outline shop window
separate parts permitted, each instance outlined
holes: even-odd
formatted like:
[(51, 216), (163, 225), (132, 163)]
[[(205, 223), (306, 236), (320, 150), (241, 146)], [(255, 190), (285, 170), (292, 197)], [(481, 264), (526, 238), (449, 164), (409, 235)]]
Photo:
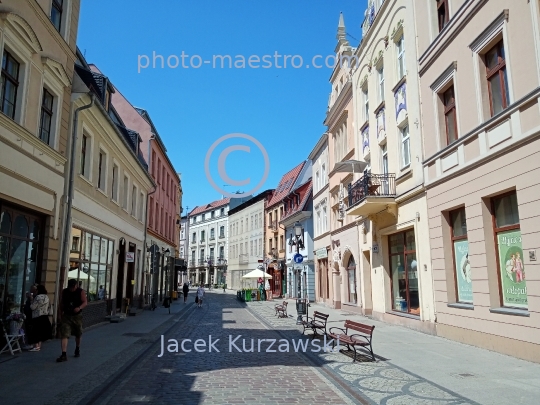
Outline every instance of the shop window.
[(3, 207), (0, 216), (0, 317), (11, 312), (18, 312), (22, 310), (24, 292), (28, 290), (33, 283), (40, 281), (41, 270), (39, 263), (42, 245), (41, 232), (43, 225), (40, 219), (32, 215)]
[(114, 242), (108, 239), (92, 233), (76, 228), (72, 228), (72, 249), (70, 252), (70, 266), (68, 274), (68, 279), (75, 279), (79, 282), (79, 286), (85, 290), (89, 301), (104, 300), (110, 296), (110, 279), (112, 271), (114, 252)]
[(453, 249), (453, 256), (454, 272), (456, 284), (456, 294), (457, 302), (472, 304), (473, 298), (471, 268), (469, 258), (469, 250), (467, 234), (467, 225), (466, 221), (465, 208), (460, 209), (450, 212), (451, 230), (451, 234)]
[(518, 211), (517, 194), (513, 192), (502, 196), (492, 199), (492, 215), (497, 251), (497, 260), (500, 282), (501, 302), (503, 306), (522, 308), (526, 309), (528, 305), (525, 271), (523, 260), (522, 241)]
[(419, 301), (418, 266), (416, 256), (415, 239), (414, 230), (411, 230), (389, 236), (390, 254), (391, 287), (392, 293), (392, 306), (393, 310), (416, 315), (420, 315)]
[(353, 304), (357, 304), (356, 278), (356, 265), (352, 254), (349, 259), (347, 267), (348, 281), (349, 303)]
[(498, 43), (485, 54), (486, 74), (487, 79), (491, 114), (493, 116), (499, 113), (508, 107), (509, 103), (508, 76), (507, 78), (505, 50), (503, 41), (502, 40)]

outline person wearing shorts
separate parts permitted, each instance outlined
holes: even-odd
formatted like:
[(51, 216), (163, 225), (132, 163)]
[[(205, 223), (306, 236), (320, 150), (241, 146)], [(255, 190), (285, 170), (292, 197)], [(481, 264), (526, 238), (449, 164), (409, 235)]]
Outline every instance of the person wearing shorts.
[(62, 316), (60, 328), (62, 355), (56, 359), (57, 362), (63, 362), (67, 361), (67, 347), (70, 336), (75, 336), (76, 346), (74, 357), (80, 357), (80, 347), (82, 332), (82, 311), (87, 305), (86, 293), (83, 289), (78, 287), (78, 281), (71, 278), (68, 282), (68, 287), (63, 290), (60, 306), (62, 312)]

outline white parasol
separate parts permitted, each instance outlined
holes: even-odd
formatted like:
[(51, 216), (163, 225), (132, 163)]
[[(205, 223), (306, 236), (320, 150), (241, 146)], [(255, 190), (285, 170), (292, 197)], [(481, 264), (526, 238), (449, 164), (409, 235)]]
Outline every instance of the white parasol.
[(269, 274), (259, 269), (256, 269), (243, 276), (244, 280), (246, 278), (261, 278), (272, 279), (272, 276)]

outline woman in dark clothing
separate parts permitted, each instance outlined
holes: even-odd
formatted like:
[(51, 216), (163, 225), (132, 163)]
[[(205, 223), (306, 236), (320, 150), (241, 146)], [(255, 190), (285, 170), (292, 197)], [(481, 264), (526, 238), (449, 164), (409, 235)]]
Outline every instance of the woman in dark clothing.
[(39, 351), (41, 347), (41, 342), (51, 339), (51, 324), (49, 318), (49, 307), (50, 303), (47, 295), (47, 291), (43, 285), (37, 285), (37, 294), (31, 305), (32, 313), (32, 332), (30, 338), (30, 343), (34, 343), (34, 347), (29, 351)]
[(183, 287), (184, 303), (188, 302), (187, 301), (188, 291), (189, 293), (189, 287), (187, 283), (184, 283)]

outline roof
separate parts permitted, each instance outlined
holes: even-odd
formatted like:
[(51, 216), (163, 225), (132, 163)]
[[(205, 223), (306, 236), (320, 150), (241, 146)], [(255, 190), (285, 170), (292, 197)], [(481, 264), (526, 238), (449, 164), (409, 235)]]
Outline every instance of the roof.
[(200, 206), (195, 207), (188, 215), (189, 217), (205, 212), (209, 210), (218, 208), (226, 205), (230, 203), (230, 198), (226, 198), (218, 200), (217, 200), (208, 204), (207, 204)]
[(283, 198), (288, 195), (292, 188), (305, 163), (304, 161), (297, 166), (285, 174), (282, 178), (280, 182), (274, 192), (274, 194), (266, 207), (270, 207), (282, 201)]
[(273, 189), (269, 189), (262, 192), (243, 203), (234, 208), (229, 210), (229, 216), (242, 210), (258, 202), (271, 196), (274, 190)]
[(288, 211), (285, 209), (284, 215), (281, 217), (280, 223), (297, 213), (303, 211), (306, 205), (309, 200), (312, 193), (312, 180), (310, 179), (309, 181), (301, 186), (294, 190), (295, 194), (299, 194), (301, 199), (300, 204), (293, 206), (293, 209)]

